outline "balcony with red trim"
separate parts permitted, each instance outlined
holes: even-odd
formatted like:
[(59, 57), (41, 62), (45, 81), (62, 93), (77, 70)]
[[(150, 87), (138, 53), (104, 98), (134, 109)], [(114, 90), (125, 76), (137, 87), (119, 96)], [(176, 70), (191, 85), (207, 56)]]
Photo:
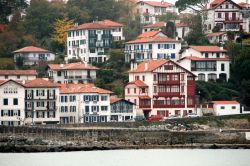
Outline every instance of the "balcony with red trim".
[(159, 104), (155, 104), (154, 103), (153, 108), (185, 108), (185, 105), (179, 105), (181, 104), (177, 105), (173, 105)]
[(139, 96), (140, 100), (139, 101), (139, 108), (151, 108), (151, 98), (148, 96)]
[(160, 81), (156, 82), (156, 84), (160, 84), (169, 85), (180, 85), (180, 80), (170, 80), (166, 81)]
[(180, 97), (180, 95), (181, 97), (180, 92), (157, 92), (159, 93), (155, 93), (154, 96), (163, 97)]

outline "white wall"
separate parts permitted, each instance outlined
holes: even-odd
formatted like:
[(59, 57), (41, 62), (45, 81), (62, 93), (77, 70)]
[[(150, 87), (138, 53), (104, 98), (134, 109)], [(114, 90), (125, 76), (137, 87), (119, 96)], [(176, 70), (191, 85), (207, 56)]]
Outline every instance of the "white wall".
[[(240, 104), (224, 104), (226, 105), (218, 104), (214, 104), (214, 109), (215, 113), (217, 116), (222, 115), (227, 115), (240, 114)], [(235, 109), (231, 108), (234, 107), (235, 107)], [(224, 109), (222, 108), (223, 106), (224, 108)]]

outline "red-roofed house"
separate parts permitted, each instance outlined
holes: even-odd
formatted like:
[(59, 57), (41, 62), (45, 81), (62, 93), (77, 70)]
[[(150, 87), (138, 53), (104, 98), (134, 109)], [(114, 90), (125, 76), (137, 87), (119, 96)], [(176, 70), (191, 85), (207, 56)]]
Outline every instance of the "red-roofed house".
[(225, 81), (229, 80), (230, 74), (230, 60), (228, 56), (225, 54), (228, 52), (221, 47), (215, 46), (191, 46), (185, 50), (182, 54), (180, 60), (178, 61), (182, 66), (191, 71), (196, 75), (198, 76), (198, 80), (207, 81), (216, 81), (216, 79), (221, 79)]
[(14, 51), (14, 61), (17, 62), (19, 57), (22, 58), (23, 62), (24, 65), (36, 65), (40, 63), (38, 62), (45, 61), (51, 61), (55, 60), (55, 54), (47, 50), (40, 48), (32, 46), (28, 46)]
[(37, 75), (37, 74), (36, 70), (0, 70), (0, 80), (11, 80), (9, 79), (16, 80), (31, 80), (36, 79)]
[(60, 122), (61, 124), (76, 123), (89, 123), (102, 122), (106, 122), (110, 121), (111, 112), (110, 111), (110, 95), (114, 92), (96, 87), (94, 84), (59, 84), (60, 86), (60, 105), (59, 109), (60, 115)]
[(112, 42), (117, 41), (125, 40), (123, 33), (123, 25), (119, 23), (109, 20), (105, 20), (101, 21), (98, 21), (90, 23), (85, 23), (78, 26), (76, 26), (68, 30), (67, 43), (67, 55), (66, 60), (73, 59), (77, 59), (81, 58), (83, 62), (103, 62), (107, 60), (107, 53), (109, 49), (111, 46)]
[(64, 84), (71, 83), (75, 83), (73, 84), (82, 83), (92, 83), (96, 78), (96, 70), (100, 69), (99, 68), (92, 66), (88, 64), (76, 63), (71, 63), (69, 64), (49, 64), (48, 67), (47, 74), (48, 72), (49, 79), (56, 83), (66, 83)]
[[(244, 8), (235, 2), (238, 2), (235, 0), (214, 0), (210, 5), (208, 9), (204, 10), (207, 12), (207, 16), (205, 17), (204, 18), (205, 32), (208, 33), (212, 33), (213, 28), (216, 26), (220, 27), (220, 31), (244, 31), (249, 33), (249, 18), (244, 18), (242, 10)], [(233, 40), (236, 36), (232, 38)]]
[(228, 37), (226, 32), (217, 32), (213, 33), (210, 33), (205, 36), (208, 38), (209, 42), (214, 44), (215, 43), (220, 43), (224, 44), (226, 40), (227, 42), (228, 38)]
[(141, 17), (141, 23), (144, 24), (148, 24), (153, 23), (157, 21), (159, 21), (159, 16), (160, 16), (168, 12), (177, 13), (177, 9), (174, 5), (163, 0), (160, 2), (154, 1), (150, 1), (144, 0), (146, 1), (140, 0), (137, 3), (137, 8), (139, 9)]
[(125, 61), (127, 62), (131, 62), (135, 63), (145, 61), (143, 60), (156, 59), (166, 59), (168, 58), (172, 60), (178, 60), (179, 58), (179, 52), (181, 48), (181, 42), (171, 38), (168, 38), (166, 35), (159, 31), (152, 31), (150, 32), (146, 32), (138, 36), (138, 38), (134, 40), (130, 41), (125, 44), (125, 51), (124, 49), (125, 55)]
[(149, 60), (143, 62), (137, 66), (135, 65), (129, 72), (129, 83), (125, 87), (125, 99), (135, 104), (139, 111), (143, 111), (146, 118), (152, 115), (159, 115), (165, 117), (172, 115), (180, 116), (184, 116), (188, 113), (195, 112), (195, 76), (193, 73), (182, 67), (177, 63), (170, 60), (162, 59), (156, 60)]

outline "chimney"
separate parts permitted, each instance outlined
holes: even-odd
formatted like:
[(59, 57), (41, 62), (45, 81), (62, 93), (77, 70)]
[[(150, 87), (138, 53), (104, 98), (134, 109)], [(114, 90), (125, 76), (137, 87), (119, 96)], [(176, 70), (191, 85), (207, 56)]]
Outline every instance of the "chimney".
[(25, 80), (22, 80), (22, 84), (24, 85), (25, 84)]
[(224, 50), (222, 46), (220, 46), (220, 50), (223, 51)]
[(145, 62), (145, 71), (149, 70), (148, 69), (148, 62)]
[(64, 64), (60, 64), (60, 68), (63, 68), (64, 66)]

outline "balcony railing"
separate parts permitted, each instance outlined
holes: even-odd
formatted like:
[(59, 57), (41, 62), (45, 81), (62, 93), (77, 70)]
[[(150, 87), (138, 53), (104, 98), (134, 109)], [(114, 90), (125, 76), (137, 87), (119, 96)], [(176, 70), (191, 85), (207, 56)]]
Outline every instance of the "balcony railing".
[(166, 97), (170, 97), (174, 96), (177, 97), (181, 96), (180, 93), (181, 92), (157, 92), (159, 93), (155, 93), (154, 96), (161, 96)]
[(162, 84), (171, 85), (180, 85), (180, 80), (169, 80), (167, 81), (158, 81), (158, 84)]
[(154, 103), (153, 108), (185, 108), (185, 105), (174, 105), (160, 104), (155, 104)]

